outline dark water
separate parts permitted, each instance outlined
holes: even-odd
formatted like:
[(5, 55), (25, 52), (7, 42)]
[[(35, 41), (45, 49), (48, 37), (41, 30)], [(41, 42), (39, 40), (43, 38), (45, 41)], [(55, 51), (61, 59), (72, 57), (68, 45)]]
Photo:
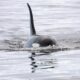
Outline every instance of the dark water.
[[(51, 37), (55, 38), (59, 45), (63, 47), (74, 48), (80, 48), (80, 36), (79, 38), (80, 30), (80, 1), (78, 0), (45, 0), (47, 1), (39, 0), (0, 0), (0, 48), (2, 47), (4, 48), (16, 46), (19, 47), (18, 44), (19, 43), (25, 44), (29, 35), (29, 13), (26, 4), (27, 2), (31, 4), (34, 15), (34, 19), (36, 28), (37, 34), (48, 35), (53, 36)], [(80, 50), (71, 50), (69, 51), (61, 51), (48, 54), (49, 53), (43, 54), (45, 53), (39, 53), (33, 54), (29, 52), (25, 51), (10, 51), (12, 52), (6, 51), (0, 51), (0, 80), (54, 80), (52, 79), (59, 80), (79, 80), (80, 78)]]

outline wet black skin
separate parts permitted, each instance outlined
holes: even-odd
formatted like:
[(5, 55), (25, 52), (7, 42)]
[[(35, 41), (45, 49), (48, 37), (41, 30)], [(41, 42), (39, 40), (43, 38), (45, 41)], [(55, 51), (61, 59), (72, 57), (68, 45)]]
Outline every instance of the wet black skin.
[(40, 35), (36, 35), (36, 30), (35, 30), (33, 16), (32, 11), (30, 6), (27, 2), (28, 9), (29, 7), (30, 19), (30, 30), (31, 34), (30, 37), (27, 42), (26, 47), (34, 47), (32, 46), (34, 43), (38, 43), (40, 46), (41, 47), (46, 47), (50, 45), (51, 46), (56, 45), (56, 41), (50, 37), (48, 36)]
[(41, 47), (46, 47), (50, 45), (51, 46), (56, 45), (56, 41), (52, 39), (48, 36), (40, 36), (42, 35), (38, 36), (40, 35), (34, 35), (36, 36), (32, 36), (28, 39), (27, 43), (27, 47), (32, 47), (33, 42), (34, 43), (38, 43), (40, 46)]

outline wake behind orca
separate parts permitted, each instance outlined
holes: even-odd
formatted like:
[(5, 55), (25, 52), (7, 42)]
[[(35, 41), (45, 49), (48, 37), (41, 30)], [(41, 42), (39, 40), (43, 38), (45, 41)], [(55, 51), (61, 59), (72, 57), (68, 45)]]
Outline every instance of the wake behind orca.
[(34, 25), (33, 15), (32, 10), (29, 4), (27, 2), (28, 10), (29, 8), (30, 18), (30, 30), (31, 34), (30, 37), (27, 42), (26, 47), (30, 48), (34, 46), (34, 44), (38, 44), (38, 47), (45, 47), (50, 46), (57, 45), (55, 40), (48, 36), (41, 35), (37, 35), (36, 32)]

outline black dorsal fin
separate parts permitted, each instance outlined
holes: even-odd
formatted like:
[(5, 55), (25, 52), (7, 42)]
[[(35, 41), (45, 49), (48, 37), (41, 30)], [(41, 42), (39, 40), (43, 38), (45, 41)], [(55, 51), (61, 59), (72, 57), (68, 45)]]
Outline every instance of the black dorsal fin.
[(34, 25), (33, 14), (30, 6), (27, 2), (28, 9), (29, 7), (30, 19), (30, 25), (31, 35), (36, 35), (36, 33)]

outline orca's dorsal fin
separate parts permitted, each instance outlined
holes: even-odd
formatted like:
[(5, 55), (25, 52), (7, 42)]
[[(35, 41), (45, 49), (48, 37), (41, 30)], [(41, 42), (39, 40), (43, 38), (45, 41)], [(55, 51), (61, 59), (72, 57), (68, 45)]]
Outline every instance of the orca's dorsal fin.
[(31, 35), (36, 35), (36, 33), (34, 25), (33, 14), (30, 6), (27, 2), (28, 9), (29, 7), (30, 19), (30, 27)]

